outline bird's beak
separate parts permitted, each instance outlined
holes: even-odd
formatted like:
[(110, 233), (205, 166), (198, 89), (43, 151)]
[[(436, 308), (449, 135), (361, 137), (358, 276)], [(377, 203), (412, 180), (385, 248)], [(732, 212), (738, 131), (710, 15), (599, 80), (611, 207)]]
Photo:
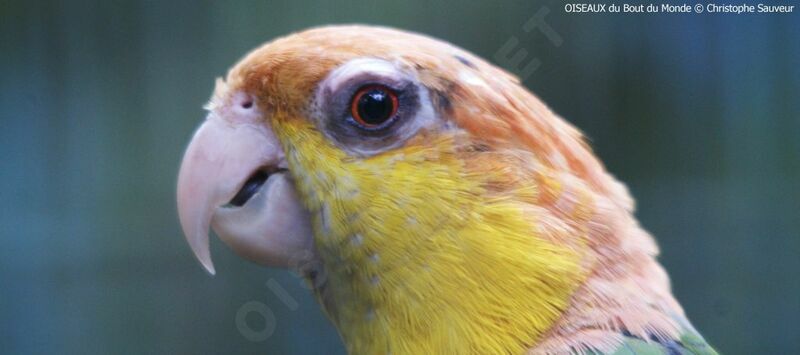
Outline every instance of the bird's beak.
[(196, 257), (210, 274), (216, 274), (210, 255), (208, 234), (210, 226), (226, 244), (243, 257), (264, 265), (287, 267), (292, 260), (308, 254), (312, 248), (312, 241), (309, 215), (299, 201), (279, 143), (272, 131), (265, 124), (228, 117), (223, 113), (212, 112), (196, 132), (185, 153), (178, 176), (177, 199), (180, 222), (186, 238)]

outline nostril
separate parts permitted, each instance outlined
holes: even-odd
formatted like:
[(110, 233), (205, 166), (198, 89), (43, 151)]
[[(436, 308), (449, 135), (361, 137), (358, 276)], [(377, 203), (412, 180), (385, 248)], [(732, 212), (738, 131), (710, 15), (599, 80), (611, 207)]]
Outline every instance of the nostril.
[(236, 108), (245, 110), (249, 110), (255, 106), (255, 100), (253, 96), (245, 92), (237, 92), (232, 99), (232, 104), (234, 104)]

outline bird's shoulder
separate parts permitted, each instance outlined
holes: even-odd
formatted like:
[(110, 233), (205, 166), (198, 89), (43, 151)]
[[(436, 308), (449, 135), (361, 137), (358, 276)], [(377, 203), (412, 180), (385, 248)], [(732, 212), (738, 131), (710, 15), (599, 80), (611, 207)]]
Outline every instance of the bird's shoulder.
[(627, 334), (624, 335), (624, 340), (612, 351), (607, 353), (589, 352), (594, 355), (608, 354), (613, 355), (717, 355), (718, 353), (707, 343), (703, 337), (693, 330), (687, 330), (681, 335), (679, 339), (660, 339), (654, 338), (647, 340)]

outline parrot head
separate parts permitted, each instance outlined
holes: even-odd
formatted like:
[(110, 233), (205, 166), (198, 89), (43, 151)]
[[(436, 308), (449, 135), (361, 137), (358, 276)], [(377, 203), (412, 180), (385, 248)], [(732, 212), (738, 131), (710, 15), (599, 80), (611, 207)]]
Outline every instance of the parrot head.
[(190, 247), (208, 272), (215, 273), (209, 250), (209, 227), (239, 255), (263, 265), (285, 267), (312, 260), (309, 276), (319, 300), (352, 353), (436, 353), (440, 351), (490, 353), (520, 352), (532, 345), (563, 318), (578, 289), (595, 276), (616, 271), (597, 267), (610, 257), (651, 259), (655, 251), (645, 234), (622, 238), (616, 231), (636, 224), (629, 216), (633, 205), (624, 188), (607, 173), (577, 131), (521, 86), (516, 78), (458, 47), (424, 36), (385, 28), (361, 26), (335, 26), (309, 30), (275, 40), (249, 53), (218, 82), (207, 107), (208, 115), (188, 145), (179, 173), (177, 195), (180, 221)]

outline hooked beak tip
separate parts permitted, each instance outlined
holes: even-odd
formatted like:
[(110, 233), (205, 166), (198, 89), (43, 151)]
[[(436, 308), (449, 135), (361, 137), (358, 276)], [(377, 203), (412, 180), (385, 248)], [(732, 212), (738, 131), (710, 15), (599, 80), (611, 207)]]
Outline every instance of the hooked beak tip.
[(210, 256), (207, 258), (202, 258), (198, 257), (199, 260), (202, 265), (207, 272), (212, 276), (214, 276), (216, 272), (215, 273), (215, 268), (211, 259)]
[[(208, 211), (199, 212), (191, 209), (187, 212), (187, 208), (180, 208), (183, 201), (179, 197), (179, 214), (185, 237), (192, 251), (196, 258), (207, 272), (211, 275), (215, 275), (215, 270), (210, 253), (209, 220)], [(198, 220), (198, 216), (202, 217)]]
[(208, 223), (201, 223), (205, 227), (203, 228), (196, 229), (186, 234), (186, 238), (191, 249), (196, 258), (207, 272), (211, 275), (215, 275), (215, 268), (210, 253), (210, 241)]

